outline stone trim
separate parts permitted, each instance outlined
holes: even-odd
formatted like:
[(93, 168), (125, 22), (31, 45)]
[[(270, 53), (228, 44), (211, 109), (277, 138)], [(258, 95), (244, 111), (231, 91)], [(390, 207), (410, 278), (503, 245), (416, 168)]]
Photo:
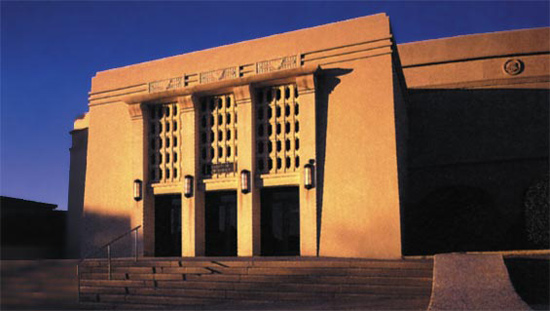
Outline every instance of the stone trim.
[(177, 101), (178, 107), (181, 111), (182, 113), (187, 112), (194, 109), (196, 99), (194, 95), (187, 95), (183, 96), (177, 97)]
[(138, 120), (143, 119), (143, 107), (141, 103), (134, 103), (128, 105), (128, 111), (132, 120)]
[(310, 75), (305, 75), (297, 77), (296, 79), (296, 83), (298, 88), (298, 92), (303, 95), (313, 93), (315, 92), (316, 79), (314, 74), (308, 74)]

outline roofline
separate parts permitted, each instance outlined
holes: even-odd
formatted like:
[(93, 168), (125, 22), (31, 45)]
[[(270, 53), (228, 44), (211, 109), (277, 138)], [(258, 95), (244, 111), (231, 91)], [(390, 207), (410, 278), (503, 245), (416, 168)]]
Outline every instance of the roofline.
[(136, 63), (108, 69), (99, 71), (97, 71), (95, 75), (107, 72), (143, 64), (166, 60), (172, 58), (178, 57), (184, 55), (190, 55), (218, 49), (222, 48), (244, 44), (277, 36), (284, 34), (290, 34), (295, 32), (299, 32), (305, 30), (318, 28), (323, 27), (334, 24), (345, 22), (349, 22), (355, 20), (366, 18), (370, 18), (381, 15), (387, 16), (388, 15), (384, 12), (376, 14), (352, 18), (333, 22), (318, 25), (279, 33), (247, 40), (235, 42), (217, 46), (189, 52), (185, 52), (180, 54), (155, 59)]

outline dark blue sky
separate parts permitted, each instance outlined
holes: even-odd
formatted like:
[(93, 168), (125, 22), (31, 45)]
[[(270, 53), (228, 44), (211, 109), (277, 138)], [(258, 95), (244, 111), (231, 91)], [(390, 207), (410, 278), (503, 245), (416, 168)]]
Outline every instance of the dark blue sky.
[(87, 110), (87, 97), (92, 77), (97, 71), (218, 46), (312, 26), (383, 12), (389, 15), (396, 41), (401, 43), (474, 33), (549, 26), (549, 1), (529, 2), (307, 2), (51, 2), (11, 2), (1, 1), (0, 186), (0, 195), (9, 196), (58, 204), (61, 209), (66, 209), (68, 192), (70, 133), (75, 117)]

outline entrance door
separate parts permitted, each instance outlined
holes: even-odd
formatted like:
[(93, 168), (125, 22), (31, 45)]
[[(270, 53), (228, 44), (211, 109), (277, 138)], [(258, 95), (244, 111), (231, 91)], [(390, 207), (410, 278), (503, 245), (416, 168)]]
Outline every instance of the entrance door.
[(272, 188), (264, 188), (261, 192), (261, 254), (264, 256), (298, 256), (300, 253), (300, 245), (299, 192), (298, 187), (276, 187)]
[(236, 191), (216, 191), (216, 192), (206, 192), (205, 209), (205, 233), (206, 247), (205, 252), (207, 256), (236, 256), (237, 254), (236, 203)]
[(172, 257), (174, 256), (181, 257), (181, 242), (182, 238), (181, 231), (181, 194), (175, 195), (155, 195), (155, 256), (167, 256)]

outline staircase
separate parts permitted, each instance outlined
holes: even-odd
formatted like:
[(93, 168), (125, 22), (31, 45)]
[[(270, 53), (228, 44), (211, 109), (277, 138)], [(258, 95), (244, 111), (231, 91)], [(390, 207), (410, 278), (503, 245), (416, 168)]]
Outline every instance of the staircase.
[(104, 259), (88, 259), (81, 264), (80, 298), (82, 308), (166, 309), (209, 309), (213, 310), (234, 309), (328, 310), (335, 309), (419, 309), (426, 310), (431, 295), (433, 260), (374, 260), (294, 257), (284, 258), (217, 258), (180, 258), (152, 259), (140, 258), (137, 262), (130, 258), (112, 260), (112, 279), (108, 280), (108, 262)]

